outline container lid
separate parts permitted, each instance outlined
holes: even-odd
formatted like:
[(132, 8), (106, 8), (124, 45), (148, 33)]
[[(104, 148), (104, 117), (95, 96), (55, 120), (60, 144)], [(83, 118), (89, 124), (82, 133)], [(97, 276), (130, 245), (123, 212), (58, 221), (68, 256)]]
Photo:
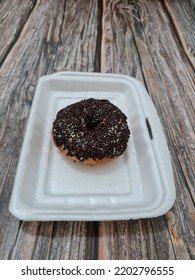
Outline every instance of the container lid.
[[(151, 99), (143, 85), (136, 79), (128, 76), (111, 74), (70, 72), (62, 72), (42, 77), (38, 82), (25, 134), (10, 202), (9, 210), (13, 215), (22, 220), (40, 220), (44, 221), (71, 220), (97, 221), (133, 219), (154, 217), (162, 215), (171, 208), (175, 200), (175, 189), (170, 156), (159, 118)], [(87, 166), (70, 161), (60, 153), (52, 143), (51, 130), (57, 112), (65, 106), (90, 97), (100, 99), (107, 99), (118, 107), (126, 114), (131, 134), (127, 149), (122, 156), (108, 163), (97, 166)]]

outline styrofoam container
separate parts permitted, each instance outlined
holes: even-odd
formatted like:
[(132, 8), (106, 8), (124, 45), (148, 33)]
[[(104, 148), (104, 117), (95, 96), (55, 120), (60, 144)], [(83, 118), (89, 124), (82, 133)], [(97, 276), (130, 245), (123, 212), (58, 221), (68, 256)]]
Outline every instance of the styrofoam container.
[[(128, 76), (112, 74), (69, 72), (61, 72), (40, 78), (36, 90), (31, 111), (26, 130), (10, 202), (9, 210), (13, 215), (22, 220), (81, 220), (90, 221), (134, 219), (160, 216), (167, 212), (172, 206), (175, 200), (175, 189), (170, 158), (164, 134), (155, 108), (144, 86), (136, 79)], [(116, 105), (127, 115), (131, 136), (125, 153), (117, 159), (105, 164), (97, 166), (87, 166), (72, 162), (61, 154), (52, 143), (51, 130), (57, 112), (65, 106), (90, 97), (109, 100)]]

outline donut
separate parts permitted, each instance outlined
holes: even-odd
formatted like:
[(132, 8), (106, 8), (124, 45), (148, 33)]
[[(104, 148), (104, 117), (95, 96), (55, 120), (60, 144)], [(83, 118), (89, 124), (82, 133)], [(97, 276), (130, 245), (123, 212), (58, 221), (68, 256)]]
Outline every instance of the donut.
[(130, 131), (127, 122), (127, 117), (119, 108), (106, 99), (100, 99), (88, 98), (72, 104), (60, 110), (57, 114), (53, 124), (52, 132), (53, 142), (60, 152), (74, 161), (89, 165), (96, 165), (108, 162), (122, 155), (127, 147), (127, 145), (130, 135)]

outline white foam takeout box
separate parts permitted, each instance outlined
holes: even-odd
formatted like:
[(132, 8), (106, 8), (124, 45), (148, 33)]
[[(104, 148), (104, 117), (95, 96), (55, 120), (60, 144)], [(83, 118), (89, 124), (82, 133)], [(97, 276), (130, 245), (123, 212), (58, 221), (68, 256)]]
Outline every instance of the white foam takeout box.
[[(19, 219), (28, 221), (33, 220), (51, 221), (64, 220), (78, 220), (93, 221), (134, 219), (160, 216), (167, 212), (172, 206), (175, 200), (175, 189), (171, 161), (164, 134), (155, 108), (144, 86), (136, 79), (128, 76), (112, 74), (69, 72), (60, 72), (55, 74), (41, 77), (38, 82), (26, 130), (18, 165), (14, 184), (9, 207), (10, 212)], [(107, 99), (117, 106), (127, 115), (131, 136), (125, 153), (117, 159), (105, 164), (97, 166), (87, 166), (73, 162), (62, 155), (52, 143), (51, 130), (56, 114), (61, 108), (78, 101), (91, 97), (99, 99)]]

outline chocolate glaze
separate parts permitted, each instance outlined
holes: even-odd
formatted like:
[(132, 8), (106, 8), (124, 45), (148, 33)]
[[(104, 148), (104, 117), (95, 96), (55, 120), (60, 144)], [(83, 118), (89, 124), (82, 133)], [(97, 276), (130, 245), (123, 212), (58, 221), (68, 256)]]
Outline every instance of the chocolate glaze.
[(125, 151), (130, 134), (130, 131), (127, 124), (127, 118), (121, 110), (109, 101), (90, 98), (91, 99), (86, 99), (68, 106), (59, 111), (53, 124), (53, 140), (57, 146), (67, 150), (69, 156), (74, 156), (81, 161), (83, 161), (89, 158), (96, 159), (102, 159), (106, 157), (110, 157), (112, 158), (117, 157)]

